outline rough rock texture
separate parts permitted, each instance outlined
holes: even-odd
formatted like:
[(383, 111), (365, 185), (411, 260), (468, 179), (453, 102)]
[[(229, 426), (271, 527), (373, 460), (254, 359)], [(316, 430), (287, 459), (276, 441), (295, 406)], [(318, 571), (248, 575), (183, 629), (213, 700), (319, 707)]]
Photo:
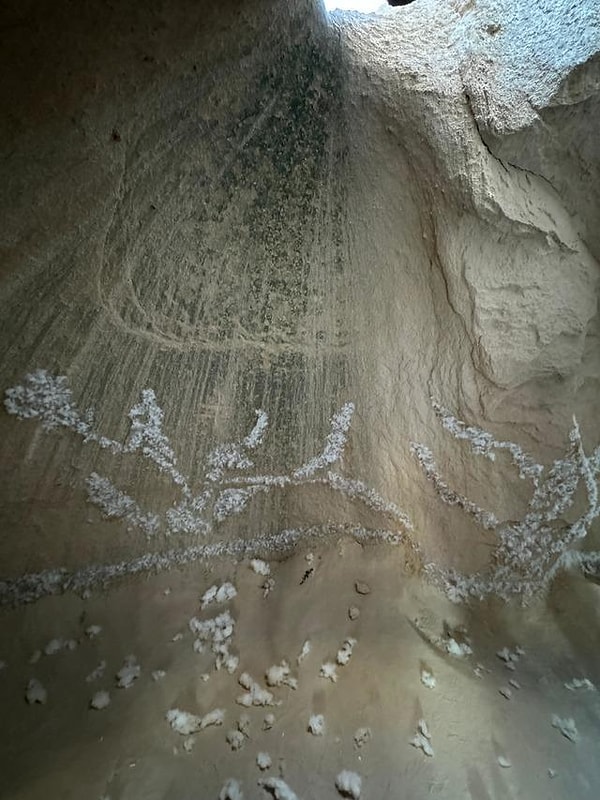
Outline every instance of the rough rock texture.
[[(518, 515), (528, 494), (500, 464), (485, 465), (448, 440), (432, 413), (429, 396), (502, 438), (523, 443), (543, 462), (563, 450), (572, 413), (577, 414), (585, 443), (598, 440), (596, 396), (600, 371), (597, 304), (597, 138), (588, 119), (597, 104), (597, 22), (594, 3), (569, 11), (554, 3), (524, 10), (508, 5), (422, 2), (377, 16), (340, 15), (332, 25), (309, 0), (288, 4), (177, 4), (167, 13), (159, 3), (136, 12), (92, 4), (74, 14), (61, 3), (49, 16), (17, 6), (5, 8), (4, 94), (11, 109), (4, 119), (2, 384), (9, 388), (38, 366), (68, 377), (79, 409), (94, 405), (102, 434), (123, 440), (128, 412), (145, 386), (154, 389), (178, 466), (194, 488), (215, 443), (238, 440), (253, 426), (253, 408), (265, 408), (272, 424), (257, 463), (274, 475), (319, 451), (331, 412), (350, 399), (357, 408), (344, 465), (346, 476), (360, 478), (409, 514), (426, 559), (470, 568), (486, 561), (490, 547), (457, 510), (440, 505), (409, 450), (411, 440), (427, 443), (458, 490), (506, 520)], [(128, 557), (146, 547), (140, 538), (84, 507), (83, 479), (92, 472), (105, 476), (145, 511), (163, 511), (177, 500), (171, 486), (134, 458), (109, 456), (69, 435), (44, 434), (3, 414), (4, 527), (20, 534), (3, 539), (5, 574)], [(329, 522), (391, 527), (323, 488), (258, 492), (244, 511), (242, 527), (226, 521), (222, 528), (254, 533)], [(461, 541), (474, 542), (466, 564)]]
[[(124, 4), (55, 2), (2, 4), (0, 163), (1, 261), (0, 386), (7, 405), (0, 415), (0, 600), (33, 600), (66, 588), (81, 592), (121, 577), (224, 556), (224, 574), (233, 558), (281, 556), (304, 548), (327, 549), (348, 534), (361, 542), (381, 540), (381, 559), (403, 576), (427, 563), (468, 573), (490, 566), (500, 531), (518, 531), (534, 489), (513, 467), (515, 448), (495, 450), (495, 460), (473, 454), (470, 440), (444, 429), (432, 399), (464, 421), (531, 453), (534, 467), (562, 458), (549, 500), (548, 527), (572, 549), (598, 539), (598, 393), (600, 377), (599, 98), (600, 2), (425, 0), (370, 16), (348, 13), (328, 18), (316, 0), (258, 0)], [(501, 555), (536, 588), (554, 571), (549, 531), (531, 521), (532, 540)], [(142, 653), (154, 627), (142, 579), (130, 578), (126, 606), (132, 616), (132, 647), (113, 647), (115, 672), (129, 652)], [(279, 596), (278, 577), (268, 576), (249, 611), (248, 631), (258, 624), (260, 601), (273, 599), (270, 620), (299, 613)], [(49, 623), (73, 597), (41, 600), (25, 640), (34, 651), (36, 624), (50, 637), (64, 634)], [(302, 553), (298, 586), (337, 597), (338, 577), (332, 568), (329, 589), (318, 581), (318, 557), (308, 569)], [(347, 577), (344, 621), (360, 574)], [(322, 663), (333, 657), (346, 630), (319, 653)], [(426, 476), (427, 453), (429, 447), (440, 477)], [(365, 605), (379, 601), (374, 571)], [(42, 782), (22, 798), (51, 795)], [(113, 724), (116, 702), (99, 717)], [(333, 763), (325, 785), (346, 765)], [(18, 696), (33, 673), (19, 675)], [(279, 663), (286, 652), (273, 652), (268, 663)], [(475, 779), (471, 796), (486, 796)], [(49, 682), (49, 709), (58, 689)], [(167, 699), (188, 709), (187, 697)], [(218, 574), (204, 588), (232, 577)], [(43, 576), (15, 583), (25, 573)], [(83, 674), (101, 660), (97, 652)]]

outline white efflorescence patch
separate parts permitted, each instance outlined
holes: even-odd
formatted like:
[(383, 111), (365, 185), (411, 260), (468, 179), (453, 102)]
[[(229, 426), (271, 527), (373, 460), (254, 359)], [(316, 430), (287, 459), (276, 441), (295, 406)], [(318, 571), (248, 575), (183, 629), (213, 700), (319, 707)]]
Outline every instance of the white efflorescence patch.
[(166, 718), (173, 730), (181, 735), (187, 736), (197, 732), (201, 729), (201, 717), (179, 709), (174, 708), (167, 711)]
[(72, 651), (77, 648), (77, 643), (75, 640), (71, 639), (66, 640), (61, 638), (55, 638), (47, 643), (44, 649), (44, 653), (47, 655), (54, 655), (64, 650)]
[(38, 679), (32, 678), (27, 684), (25, 696), (28, 703), (33, 704), (37, 703), (42, 704), (46, 704), (48, 695), (47, 696), (47, 691)]
[[(138, 454), (171, 479), (182, 495), (162, 516), (141, 508), (135, 499), (95, 472), (87, 479), (88, 499), (100, 508), (105, 517), (119, 519), (151, 536), (158, 532), (207, 535), (222, 520), (243, 510), (256, 492), (317, 482), (389, 515), (410, 531), (410, 521), (402, 512), (360, 481), (350, 480), (327, 469), (343, 457), (354, 408), (349, 402), (333, 415), (323, 451), (289, 474), (271, 475), (225, 474), (254, 467), (248, 453), (262, 443), (269, 422), (266, 413), (258, 409), (255, 426), (243, 440), (218, 445), (209, 453), (205, 477), (197, 492), (193, 492), (188, 478), (178, 471), (175, 454), (163, 427), (164, 414), (152, 389), (143, 389), (139, 403), (128, 411), (130, 429), (125, 444), (98, 433), (92, 409), (82, 413), (75, 404), (66, 378), (38, 369), (26, 376), (23, 385), (12, 387), (5, 392), (5, 410), (23, 420), (36, 418), (45, 430), (68, 429), (113, 454)], [(566, 569), (597, 570), (600, 565), (600, 554), (577, 549), (600, 512), (597, 475), (600, 471), (600, 447), (589, 457), (584, 450), (578, 423), (574, 420), (566, 455), (545, 469), (513, 442), (496, 441), (488, 432), (462, 422), (434, 401), (433, 407), (444, 428), (455, 438), (467, 441), (474, 454), (494, 460), (497, 451), (507, 451), (521, 478), (531, 481), (534, 488), (527, 512), (519, 522), (501, 524), (492, 512), (486, 511), (449, 488), (440, 475), (432, 455), (425, 445), (413, 443), (412, 450), (443, 501), (469, 512), (480, 526), (495, 531), (498, 541), (491, 569), (468, 576), (429, 563), (424, 572), (455, 601), (495, 594), (507, 598), (514, 594), (531, 595), (545, 588), (558, 571)], [(247, 541), (173, 550), (169, 554), (149, 553), (129, 562), (85, 568), (71, 575), (61, 568), (0, 583), (1, 600), (23, 602), (67, 589), (81, 591), (101, 581), (158, 567), (162, 569), (231, 550), (249, 554)], [(311, 528), (260, 538), (259, 553), (308, 536)], [(584, 510), (574, 522), (563, 522), (580, 485), (588, 496)], [(375, 538), (396, 543), (403, 538), (388, 531), (378, 531)], [(493, 41), (507, 41), (503, 35)]]
[(274, 665), (269, 668), (266, 673), (266, 682), (269, 687), (276, 687), (287, 686), (293, 689), (297, 689), (298, 683), (297, 679), (291, 676), (291, 671), (288, 662), (284, 660), (278, 665)]
[(335, 663), (331, 662), (327, 662), (322, 664), (320, 669), (319, 676), (323, 678), (328, 679), (335, 683), (338, 677), (337, 672), (337, 667)]
[(355, 744), (357, 748), (361, 748), (369, 742), (372, 738), (372, 730), (368, 727), (361, 727), (355, 731), (353, 739)]
[(513, 663), (517, 663), (520, 659), (520, 655), (517, 648), (513, 652), (507, 647), (505, 647), (498, 651), (497, 650), (496, 656), (507, 664)]
[(569, 682), (565, 682), (564, 686), (571, 691), (581, 690), (592, 691), (596, 691), (596, 686), (587, 678), (580, 679), (578, 678), (574, 678)]
[(245, 743), (245, 738), (243, 733), (236, 729), (234, 730), (230, 730), (226, 735), (226, 739), (232, 750), (235, 751), (242, 749)]
[(320, 714), (312, 714), (309, 719), (307, 728), (310, 733), (315, 736), (320, 736), (324, 735), (325, 731), (325, 720), (324, 715)]
[(246, 738), (250, 738), (250, 729), (251, 721), (250, 716), (246, 713), (242, 713), (239, 718), (237, 724), (237, 728)]
[(336, 659), (337, 663), (342, 666), (348, 664), (353, 653), (354, 648), (358, 641), (354, 638), (350, 637), (345, 639), (341, 649), (337, 651)]
[(228, 778), (226, 781), (219, 794), (219, 800), (243, 800), (243, 794), (240, 783), (236, 779)]
[(213, 585), (204, 593), (201, 599), (201, 608), (203, 609), (213, 603), (221, 604), (227, 602), (228, 602), (237, 596), (237, 591), (234, 585), (229, 582), (225, 582), (221, 586)]
[(266, 576), (270, 575), (271, 569), (269, 564), (263, 560), (259, 559), (252, 559), (250, 562), (250, 566), (253, 571), (257, 574), (262, 576)]
[(463, 657), (472, 654), (472, 649), (466, 642), (458, 642), (452, 637), (450, 637), (446, 640), (445, 645), (446, 651), (451, 655), (458, 657)]
[(236, 672), (239, 666), (239, 657), (235, 655), (230, 654), (226, 654), (223, 663), (225, 670), (230, 674)]
[(210, 646), (211, 650), (216, 657), (215, 666), (218, 671), (223, 667), (232, 674), (237, 668), (239, 660), (229, 652), (230, 641), (234, 633), (235, 621), (228, 610), (213, 618), (204, 620), (193, 617), (189, 622), (189, 628), (197, 637), (193, 645), (194, 652), (203, 653), (206, 646)]
[(297, 479), (306, 478), (323, 468), (339, 460), (343, 454), (347, 439), (347, 435), (355, 408), (354, 404), (349, 402), (344, 404), (339, 412), (333, 415), (331, 422), (331, 429), (326, 441), (325, 447), (321, 454), (311, 459), (293, 473), (293, 478)]
[(164, 670), (159, 669), (157, 670), (152, 671), (151, 676), (153, 681), (157, 682), (163, 679), (166, 675), (166, 671)]
[(272, 760), (269, 754), (265, 752), (259, 752), (256, 757), (256, 761), (258, 768), (262, 771), (269, 769), (272, 765)]
[(303, 644), (300, 652), (296, 660), (297, 664), (300, 665), (307, 657), (311, 651), (311, 644), (309, 640), (305, 640)]
[(91, 699), (90, 704), (91, 708), (98, 710), (101, 710), (107, 707), (110, 703), (110, 695), (108, 691), (103, 690), (94, 694)]
[(271, 713), (265, 715), (263, 722), (263, 730), (267, 731), (273, 728), (276, 720), (275, 715)]
[(98, 636), (102, 631), (102, 627), (99, 625), (91, 625), (86, 628), (85, 633), (88, 638), (92, 639)]
[(416, 748), (422, 750), (424, 754), (430, 757), (434, 757), (434, 752), (430, 742), (431, 736), (426, 721), (422, 719), (418, 721), (417, 731), (410, 744)]
[[(343, 525), (318, 525), (305, 528), (287, 529), (271, 534), (259, 535), (250, 539), (244, 538), (216, 541), (210, 544), (196, 544), (182, 548), (177, 547), (167, 551), (149, 552), (128, 560), (110, 564), (85, 566), (73, 572), (60, 568), (27, 574), (15, 579), (0, 582), (0, 604), (14, 606), (34, 602), (46, 596), (75, 592), (85, 598), (90, 597), (90, 587), (100, 585), (104, 586), (119, 578), (183, 567), (196, 562), (225, 557), (242, 558), (248, 551), (269, 549), (273, 552), (290, 553), (299, 544), (306, 540), (330, 541), (333, 528), (338, 531), (340, 536), (347, 536), (360, 543), (377, 542), (398, 546), (402, 540), (399, 535), (388, 530), (367, 529), (358, 525), (350, 529)], [(274, 587), (273, 578), (267, 577), (263, 585), (265, 598)]]
[(356, 800), (360, 800), (362, 789), (362, 779), (357, 773), (347, 770), (342, 770), (335, 779), (335, 785), (338, 791), (342, 796)]
[(218, 585), (214, 584), (207, 589), (204, 593), (201, 598), (201, 608), (203, 609), (215, 601)]
[(120, 688), (130, 688), (133, 684), (140, 676), (141, 672), (141, 668), (134, 655), (131, 655), (126, 658), (122, 667), (116, 675), (117, 685)]
[[(600, 447), (590, 457), (585, 454), (578, 424), (575, 418), (569, 436), (569, 449), (563, 458), (555, 460), (549, 468), (545, 468), (514, 443), (496, 440), (487, 432), (458, 420), (435, 401), (432, 407), (445, 428), (454, 437), (469, 442), (473, 453), (494, 460), (497, 450), (507, 451), (521, 479), (531, 481), (532, 492), (527, 511), (520, 521), (501, 524), (492, 513), (485, 511), (449, 488), (440, 476), (430, 451), (423, 445), (413, 443), (412, 450), (443, 502), (458, 506), (473, 516), (481, 527), (495, 531), (498, 541), (490, 568), (473, 575), (463, 575), (454, 570), (444, 570), (431, 563), (424, 571), (456, 603), (471, 597), (482, 598), (489, 595), (497, 595), (505, 599), (515, 595), (529, 597), (544, 590), (559, 571), (567, 569), (596, 570), (600, 564), (600, 553), (578, 550), (577, 543), (586, 537), (592, 523), (600, 514), (600, 496), (597, 477), (600, 470)], [(573, 505), (580, 486), (588, 497), (581, 514), (572, 522), (565, 522), (566, 513)]]
[(237, 679), (241, 686), (247, 690), (245, 694), (238, 696), (236, 702), (241, 705), (246, 707), (257, 706), (266, 706), (275, 705), (273, 694), (259, 685), (248, 673), (245, 672)]
[(428, 688), (431, 689), (435, 688), (436, 684), (436, 679), (430, 671), (423, 669), (420, 676), (421, 678), (421, 683)]
[(221, 726), (225, 718), (225, 711), (222, 709), (215, 709), (202, 716), (199, 716), (177, 708), (172, 708), (166, 714), (166, 718), (170, 724), (173, 730), (182, 735), (189, 735), (212, 726)]
[(157, 515), (150, 513), (145, 513), (134, 499), (113, 485), (109, 479), (92, 472), (86, 480), (86, 485), (88, 501), (97, 506), (106, 518), (123, 519), (131, 527), (141, 528), (149, 539), (160, 530), (160, 521)]
[(224, 709), (217, 708), (210, 711), (203, 715), (200, 722), (200, 729), (203, 730), (208, 727), (215, 726), (220, 726), (224, 723), (225, 715)]
[(275, 777), (269, 777), (264, 779), (259, 780), (258, 784), (270, 792), (276, 800), (299, 800), (297, 795), (283, 779)]
[(561, 718), (557, 715), (552, 715), (552, 726), (561, 732), (562, 735), (571, 741), (575, 743), (580, 740), (580, 736), (573, 718)]

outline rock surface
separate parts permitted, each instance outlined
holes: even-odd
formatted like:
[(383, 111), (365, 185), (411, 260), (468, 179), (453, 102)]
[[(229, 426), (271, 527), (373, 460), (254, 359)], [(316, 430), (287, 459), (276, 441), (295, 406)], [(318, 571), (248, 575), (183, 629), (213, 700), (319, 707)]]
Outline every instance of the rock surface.
[[(386, 702), (399, 687), (385, 666), (396, 654), (367, 631), (394, 632), (393, 613), (436, 606), (436, 619), (449, 614), (446, 600), (412, 576), (426, 572), (456, 601), (471, 596), (534, 594), (569, 565), (597, 578), (600, 556), (577, 556), (577, 548), (598, 549), (600, 325), (599, 1), (422, 0), (372, 15), (341, 13), (328, 17), (317, 0), (267, 0), (116, 4), (104, 1), (24, 5), (11, 0), (2, 6), (0, 161), (1, 268), (0, 385), (6, 404), (0, 416), (0, 602), (40, 602), (2, 617), (3, 641), (23, 638), (2, 677), (11, 719), (26, 711), (62, 713), (74, 739), (52, 722), (64, 778), (52, 773), (50, 754), (40, 755), (42, 770), (28, 781), (24, 753), (43, 750), (34, 718), (8, 743), (15, 758), (7, 782), (13, 798), (100, 796), (119, 753), (109, 745), (94, 774), (85, 758), (68, 772), (82, 721), (69, 689), (81, 666), (81, 709), (90, 705), (86, 676), (109, 655), (107, 674), (114, 674), (131, 651), (145, 664), (139, 680), (95, 718), (84, 748), (118, 728), (117, 715), (133, 708), (142, 720), (124, 734), (132, 758), (159, 765), (134, 784), (117, 770), (114, 790), (124, 798), (146, 797), (160, 767), (169, 794), (170, 753), (152, 739), (168, 708), (189, 708), (200, 715), (221, 704), (226, 669), (203, 684), (200, 708), (173, 688), (197, 663), (160, 661), (151, 644), (158, 629), (170, 648), (182, 647), (180, 604), (207, 588), (230, 581), (237, 559), (265, 559), (273, 574), (243, 571), (256, 590), (245, 607), (239, 670), (258, 676), (311, 639), (313, 680), (292, 693), (300, 727), (290, 740), (298, 753), (308, 714), (326, 711), (328, 732), (348, 723), (348, 763), (330, 761), (316, 795), (345, 767), (364, 775), (364, 797), (389, 791), (356, 762), (351, 733), (359, 725), (342, 702), (331, 711), (324, 694), (348, 685), (353, 698), (375, 691), (390, 741), (409, 741), (423, 708), (410, 717)], [(80, 647), (40, 662), (40, 677), (52, 703), (19, 709), (30, 672), (6, 676), (48, 640), (80, 634)], [(453, 704), (467, 685), (502, 715), (518, 707), (527, 686), (506, 704), (495, 682), (474, 690), (461, 659), (444, 670), (434, 666), (441, 701)], [(461, 797), (503, 792), (489, 775), (454, 773), (439, 713), (434, 761)], [(548, 657), (568, 633), (547, 615), (575, 613), (557, 585), (539, 609), (540, 647)], [(334, 659), (350, 615), (360, 647), (335, 683), (318, 679), (318, 666)], [(561, 769), (555, 791), (595, 798), (581, 755), (575, 770)], [(409, 623), (402, 635), (417, 691), (424, 633)], [(256, 655), (279, 619), (300, 631), (295, 642), (281, 629), (266, 665)], [(507, 757), (532, 798), (536, 790), (516, 754), (493, 746), (489, 761)], [(255, 782), (258, 745), (276, 759), (291, 758), (266, 740), (245, 747)], [(102, 636), (92, 641), (75, 631), (79, 614), (102, 623)], [(511, 639), (503, 634), (516, 621), (507, 610), (489, 643), (492, 653)], [(578, 717), (559, 702), (545, 716), (549, 742), (561, 746), (548, 716)], [(358, 615), (349, 612), (364, 574), (373, 590)], [(215, 641), (206, 670), (238, 658)], [(572, 589), (593, 617), (595, 583)], [(223, 771), (209, 777), (214, 796), (233, 772), (230, 752)], [(386, 745), (373, 769), (381, 775), (398, 758)], [(340, 603), (340, 628), (331, 640), (322, 633), (335, 618), (329, 603)], [(587, 652), (582, 631), (569, 639), (574, 661)], [(215, 761), (228, 751), (224, 738), (206, 745)], [(579, 670), (556, 670), (598, 679), (592, 658)], [(308, 760), (289, 780), (300, 797)], [(165, 679), (149, 683), (162, 701), (148, 700), (146, 680), (155, 672)], [(370, 553), (367, 571), (355, 553), (371, 541)], [(372, 652), (384, 675), (360, 664)], [(275, 566), (291, 555), (285, 579)], [(306, 569), (304, 547), (319, 554)], [(60, 674), (47, 673), (49, 662), (66, 665)], [(540, 734), (529, 726), (522, 747)]]
[[(156, 3), (142, 15), (96, 2), (74, 15), (60, 2), (49, 18), (10, 5), (5, 8), (4, 97), (11, 110), (3, 122), (3, 221), (2, 385), (7, 389), (39, 367), (67, 377), (79, 409), (94, 406), (102, 435), (121, 441), (142, 388), (153, 388), (179, 468), (196, 492), (208, 457), (217, 442), (237, 441), (252, 428), (254, 407), (266, 409), (271, 425), (255, 468), (277, 476), (321, 449), (332, 413), (350, 399), (357, 409), (344, 469), (402, 509), (412, 521), (423, 560), (470, 570), (487, 562), (491, 543), (457, 510), (442, 505), (410, 452), (411, 440), (430, 446), (453, 487), (502, 519), (518, 518), (530, 493), (501, 462), (483, 463), (447, 438), (432, 412), (430, 397), (503, 440), (520, 442), (543, 464), (564, 451), (572, 413), (577, 414), (585, 444), (597, 445), (598, 334), (597, 139), (592, 120), (598, 105), (596, 3), (570, 8), (560, 3), (421, 2), (375, 15), (340, 14), (328, 20), (316, 3), (204, 4), (178, 3), (168, 14)], [(85, 507), (85, 477), (100, 476), (89, 496), (106, 509), (110, 492), (134, 523), (178, 503), (175, 487), (131, 456), (115, 457), (70, 435), (45, 434), (2, 415), (3, 528), (20, 533), (3, 539), (2, 560), (9, 578), (53, 565), (71, 569), (146, 552), (145, 538)], [(216, 502), (213, 541), (230, 531), (257, 534), (330, 523), (393, 529), (394, 521), (317, 482), (300, 487), (223, 493)], [(178, 529), (203, 531), (190, 520)]]

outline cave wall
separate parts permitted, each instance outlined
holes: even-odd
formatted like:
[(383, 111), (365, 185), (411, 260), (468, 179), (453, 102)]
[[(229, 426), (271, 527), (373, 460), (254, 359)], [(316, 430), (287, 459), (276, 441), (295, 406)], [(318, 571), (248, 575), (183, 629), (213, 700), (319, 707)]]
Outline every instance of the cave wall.
[[(507, 461), (482, 462), (444, 432), (430, 405), (432, 397), (464, 418), (529, 449), (543, 462), (564, 453), (572, 414), (577, 414), (585, 441), (597, 446), (598, 312), (596, 141), (589, 119), (597, 115), (597, 86), (588, 78), (582, 91), (564, 82), (593, 55), (596, 40), (578, 36), (590, 22), (548, 11), (553, 32), (580, 42), (570, 62), (534, 64), (514, 90), (509, 32), (533, 30), (537, 21), (496, 3), (422, 1), (375, 18), (341, 15), (333, 23), (315, 2), (150, 3), (135, 9), (98, 1), (81, 8), (70, 3), (5, 6), (2, 93), (7, 112), (2, 122), (2, 388), (17, 386), (36, 368), (67, 377), (79, 409), (95, 407), (97, 430), (119, 442), (127, 440), (128, 413), (146, 387), (154, 389), (179, 468), (193, 486), (201, 486), (208, 456), (218, 442), (239, 442), (255, 424), (255, 408), (267, 411), (271, 428), (254, 460), (260, 473), (288, 474), (322, 448), (332, 414), (350, 400), (356, 407), (342, 466), (345, 477), (359, 479), (409, 514), (423, 559), (468, 569), (487, 563), (492, 540), (458, 509), (444, 507), (410, 451), (410, 442), (425, 442), (453, 486), (505, 520), (520, 515), (530, 495)], [(37, 423), (2, 414), (2, 557), (5, 578), (58, 566), (71, 569), (132, 558), (151, 549), (186, 546), (190, 535), (155, 536), (149, 544), (142, 528), (104, 517), (86, 500), (85, 477), (103, 474), (144, 509), (165, 513), (177, 501), (178, 487), (144, 458), (112, 451), (65, 430), (43, 432)], [(389, 510), (316, 482), (264, 490), (200, 538), (210, 543), (321, 524), (405, 531)], [(541, 91), (535, 78), (549, 75)]]

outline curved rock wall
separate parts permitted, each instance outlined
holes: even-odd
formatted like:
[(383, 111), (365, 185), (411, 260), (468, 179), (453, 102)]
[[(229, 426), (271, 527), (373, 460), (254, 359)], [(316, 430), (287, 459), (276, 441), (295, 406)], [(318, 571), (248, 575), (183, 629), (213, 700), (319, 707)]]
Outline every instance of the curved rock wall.
[[(586, 122), (597, 106), (593, 3), (567, 14), (559, 3), (523, 11), (510, 4), (421, 1), (374, 17), (339, 15), (332, 20), (313, 2), (152, 5), (138, 12), (94, 2), (74, 16), (68, 4), (28, 12), (16, 4), (3, 12), (10, 42), (4, 53), (3, 208), (2, 386), (10, 390), (2, 425), (4, 569), (7, 578), (58, 566), (73, 570), (202, 542), (207, 546), (320, 525), (323, 535), (353, 527), (408, 536), (418, 561), (470, 570), (487, 565), (501, 523), (522, 519), (535, 487), (519, 480), (508, 457), (480, 459), (439, 424), (431, 399), (503, 441), (519, 443), (544, 464), (566, 452), (572, 415), (576, 413), (587, 449), (597, 445), (598, 295), (594, 128)], [(441, 503), (440, 486), (410, 443), (428, 446), (454, 495)], [(267, 412), (270, 428), (248, 448), (256, 408)], [(588, 531), (597, 512), (593, 498), (582, 498)], [(483, 531), (476, 509), (491, 511), (498, 524)], [(46, 433), (34, 421), (18, 424), (13, 415), (46, 417)], [(576, 42), (567, 59), (561, 41)]]

